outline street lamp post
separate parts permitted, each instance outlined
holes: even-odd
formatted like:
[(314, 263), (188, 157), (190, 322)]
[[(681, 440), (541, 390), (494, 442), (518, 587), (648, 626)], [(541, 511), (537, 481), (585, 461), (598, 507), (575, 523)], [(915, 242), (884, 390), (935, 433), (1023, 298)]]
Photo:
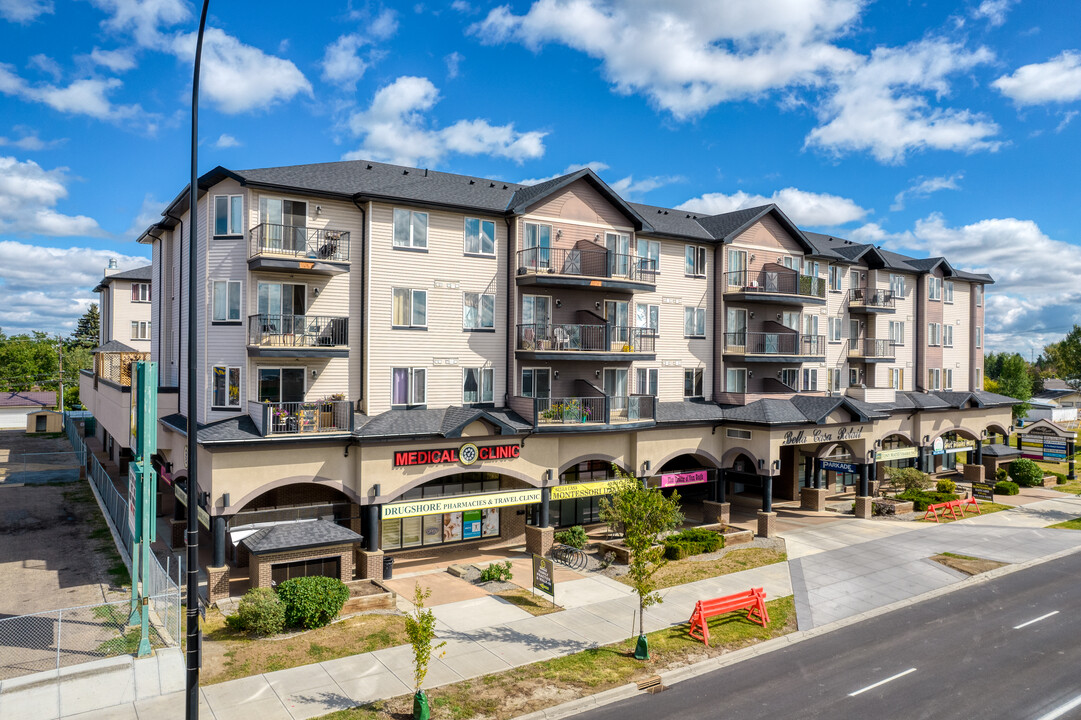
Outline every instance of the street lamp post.
[(201, 639), (199, 626), (198, 573), (198, 507), (199, 493), (196, 467), (197, 463), (197, 385), (196, 319), (197, 305), (195, 278), (197, 269), (196, 257), (198, 188), (197, 183), (198, 113), (199, 79), (202, 47), (209, 0), (203, 0), (196, 44), (193, 77), (188, 230), (189, 242), (189, 272), (187, 332), (188, 337), (187, 356), (187, 507), (186, 544), (187, 569), (186, 584), (186, 720), (199, 720), (199, 670), (201, 662)]

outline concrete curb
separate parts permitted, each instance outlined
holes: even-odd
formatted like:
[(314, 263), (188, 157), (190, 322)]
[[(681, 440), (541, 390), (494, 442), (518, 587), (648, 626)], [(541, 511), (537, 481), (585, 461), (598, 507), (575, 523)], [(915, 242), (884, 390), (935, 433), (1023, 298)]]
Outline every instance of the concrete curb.
[[(812, 629), (795, 632), (694, 664), (660, 673), (664, 685), (668, 686), (762, 655), (790, 646), (808, 639), (829, 633), (872, 618), (964, 589), (983, 584), (1006, 575), (1081, 552), (1081, 547), (1075, 547), (1021, 563), (1006, 565), (923, 594), (902, 600)], [(574, 715), (641, 694), (634, 682), (593, 695), (574, 700), (518, 717), (514, 720), (553, 720)]]

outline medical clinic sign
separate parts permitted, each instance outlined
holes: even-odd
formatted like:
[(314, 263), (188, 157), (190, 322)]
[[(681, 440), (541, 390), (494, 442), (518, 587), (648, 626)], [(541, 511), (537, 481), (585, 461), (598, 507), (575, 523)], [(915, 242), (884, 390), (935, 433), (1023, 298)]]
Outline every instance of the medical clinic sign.
[(466, 443), (457, 448), (410, 451), (394, 451), (394, 467), (459, 463), (468, 466), (480, 461), (515, 459), (519, 457), (521, 448), (519, 444), (477, 446), (472, 443)]

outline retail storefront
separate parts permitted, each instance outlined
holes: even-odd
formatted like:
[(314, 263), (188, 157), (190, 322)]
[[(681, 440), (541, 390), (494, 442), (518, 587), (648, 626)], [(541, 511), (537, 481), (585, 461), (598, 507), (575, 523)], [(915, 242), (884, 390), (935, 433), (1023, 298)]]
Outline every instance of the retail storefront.
[(429, 482), (403, 493), (402, 501), (383, 505), (381, 515), (381, 549), (396, 550), (424, 546), (449, 544), (500, 536), (500, 508), (528, 503), (535, 493), (539, 498), (539, 491), (519, 491), (501, 492), (500, 474), (484, 472), (468, 472)]

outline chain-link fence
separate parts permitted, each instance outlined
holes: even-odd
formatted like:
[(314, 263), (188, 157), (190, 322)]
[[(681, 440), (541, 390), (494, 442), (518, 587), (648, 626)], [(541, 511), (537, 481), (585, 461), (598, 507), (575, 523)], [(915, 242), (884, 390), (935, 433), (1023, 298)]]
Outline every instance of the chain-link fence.
[(129, 550), (126, 546), (126, 541), (130, 536), (128, 509), (127, 500), (117, 491), (113, 481), (93, 453), (89, 453), (87, 457), (88, 465), (87, 477), (94, 492), (104, 509), (106, 519), (116, 534), (121, 540), (119, 549), (126, 565), (130, 568), (131, 559)]
[(85, 449), (65, 452), (48, 452), (12, 454), (0, 463), (0, 484), (41, 484), (57, 482), (73, 482), (78, 480), (80, 468), (84, 461)]

